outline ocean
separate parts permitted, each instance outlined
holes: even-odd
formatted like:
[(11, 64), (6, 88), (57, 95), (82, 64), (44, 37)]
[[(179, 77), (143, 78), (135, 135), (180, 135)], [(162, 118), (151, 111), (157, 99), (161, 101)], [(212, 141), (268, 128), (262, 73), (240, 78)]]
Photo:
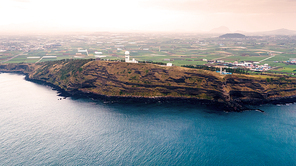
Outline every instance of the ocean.
[(216, 165), (296, 165), (296, 105), (292, 103), (284, 105), (264, 105), (255, 107), (264, 111), (264, 113), (255, 111), (235, 112), (224, 112), (201, 105), (174, 103), (155, 103), (151, 104), (136, 103), (132, 104), (114, 103), (105, 103), (99, 100), (67, 98), (58, 96), (58, 92), (47, 86), (37, 84), (25, 80), (23, 75), (3, 73), (0, 76), (0, 165), (129, 165)]

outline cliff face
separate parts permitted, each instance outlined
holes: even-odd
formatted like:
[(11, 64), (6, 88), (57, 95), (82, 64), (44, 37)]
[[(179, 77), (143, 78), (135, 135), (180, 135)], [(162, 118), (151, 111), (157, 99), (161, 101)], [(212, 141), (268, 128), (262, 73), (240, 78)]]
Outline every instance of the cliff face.
[(221, 87), (220, 80), (210, 72), (199, 70), (195, 70), (177, 67), (163, 67), (151, 64), (139, 64), (116, 62), (95, 61), (79, 60), (72, 60), (74, 61), (53, 62), (47, 63), (39, 67), (34, 73), (30, 73), (29, 79), (44, 80), (60, 87), (71, 93), (74, 93), (78, 90), (87, 93), (91, 93), (109, 96), (126, 96), (149, 97), (159, 96), (168, 97), (192, 97), (202, 99), (217, 100), (222, 98), (220, 91)]
[(54, 85), (64, 90), (71, 95), (80, 94), (90, 94), (107, 96), (128, 97), (153, 97), (193, 99), (205, 100), (223, 103), (228, 103), (228, 106), (238, 110), (243, 109), (242, 103), (264, 103), (277, 100), (295, 99), (296, 93), (296, 78), (273, 75), (260, 75), (256, 76), (242, 75), (230, 75), (222, 76), (218, 73), (202, 70), (177, 67), (166, 67), (150, 64), (137, 64), (117, 62), (96, 61), (86, 60), (65, 60), (35, 64), (16, 64), (0, 65), (0, 71), (20, 71), (28, 74), (28, 79), (38, 81), (46, 82)]
[(25, 73), (31, 72), (35, 70), (35, 66), (34, 66), (27, 64), (0, 64), (0, 72), (3, 71), (7, 71), (7, 72), (11, 71), (16, 72), (27, 72)]
[(232, 75), (234, 76), (231, 76), (226, 79), (226, 83), (230, 88), (229, 95), (232, 100), (238, 99), (245, 100), (253, 99), (256, 100), (272, 100), (276, 98), (287, 97), (291, 97), (296, 95), (296, 78), (282, 76), (272, 75), (262, 75), (254, 76), (236, 75), (238, 76)]

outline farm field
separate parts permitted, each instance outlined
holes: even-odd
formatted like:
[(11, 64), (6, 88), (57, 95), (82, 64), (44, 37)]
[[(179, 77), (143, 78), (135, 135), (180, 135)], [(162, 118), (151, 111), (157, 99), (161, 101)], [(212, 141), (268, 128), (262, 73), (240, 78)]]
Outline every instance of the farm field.
[(188, 34), (172, 34), (116, 33), (109, 33), (95, 33), (79, 35), (51, 36), (7, 36), (0, 39), (0, 63), (33, 63), (56, 60), (67, 59), (85, 59), (118, 60), (123, 60), (125, 55), (125, 51), (130, 51), (130, 59), (134, 58), (138, 61), (144, 61), (166, 63), (171, 63), (176, 66), (189, 65), (194, 65), (215, 64), (219, 61), (219, 65), (226, 63), (242, 62), (266, 64), (272, 67), (270, 72), (291, 73), (295, 73), (296, 67), (291, 61), (296, 58), (296, 36), (250, 36), (246, 38), (238, 39), (230, 39), (220, 38), (216, 35)]

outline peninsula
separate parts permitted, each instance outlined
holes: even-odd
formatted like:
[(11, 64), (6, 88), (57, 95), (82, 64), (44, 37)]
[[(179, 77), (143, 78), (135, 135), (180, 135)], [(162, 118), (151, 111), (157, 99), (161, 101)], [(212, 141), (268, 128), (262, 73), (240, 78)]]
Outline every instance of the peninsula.
[(224, 106), (220, 108), (227, 111), (242, 111), (248, 109), (244, 105), (249, 104), (280, 103), (294, 102), (296, 98), (296, 78), (282, 75), (246, 75), (242, 74), (220, 75), (220, 73), (199, 69), (194, 69), (175, 66), (171, 67), (152, 64), (140, 63), (127, 63), (95, 60), (91, 59), (76, 60), (66, 59), (68, 60), (51, 61), (33, 64), (0, 64), (0, 72), (19, 72), (27, 75), (26, 79), (35, 82), (48, 84), (57, 88), (66, 95), (71, 96), (98, 98), (103, 98), (106, 100), (122, 100), (161, 101), (170, 100), (182, 102), (187, 101), (196, 103), (215, 104)]

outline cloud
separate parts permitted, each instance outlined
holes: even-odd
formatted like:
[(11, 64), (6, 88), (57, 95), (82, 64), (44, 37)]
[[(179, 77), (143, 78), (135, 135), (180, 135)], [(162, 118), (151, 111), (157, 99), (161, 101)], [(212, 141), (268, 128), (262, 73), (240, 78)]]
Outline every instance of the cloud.
[(21, 2), (26, 3), (30, 2), (30, 0), (12, 0), (16, 2)]
[(270, 30), (280, 28), (296, 29), (296, 25), (295, 21), (296, 15), (296, 0), (124, 0), (110, 0), (106, 1), (100, 0), (96, 1), (92, 0), (84, 0), (83, 3), (88, 4), (87, 8), (81, 5), (81, 1), (74, 0), (6, 0), (4, 4), (0, 6), (0, 15), (5, 15), (0, 23), (0, 25), (27, 23), (36, 22), (34, 23), (49, 27), (82, 28), (99, 28), (107, 30), (117, 29), (124, 30), (132, 29), (153, 31), (178, 29), (192, 31), (201, 30), (205, 31), (223, 25), (227, 26), (232, 30), (257, 31)]
[(158, 1), (151, 0), (141, 3), (147, 7), (155, 7), (164, 9), (169, 10), (173, 10), (189, 12), (194, 12), (199, 13), (197, 12), (216, 13), (296, 13), (295, 7), (296, 5), (296, 0), (187, 0), (183, 1), (179, 0), (168, 0)]

